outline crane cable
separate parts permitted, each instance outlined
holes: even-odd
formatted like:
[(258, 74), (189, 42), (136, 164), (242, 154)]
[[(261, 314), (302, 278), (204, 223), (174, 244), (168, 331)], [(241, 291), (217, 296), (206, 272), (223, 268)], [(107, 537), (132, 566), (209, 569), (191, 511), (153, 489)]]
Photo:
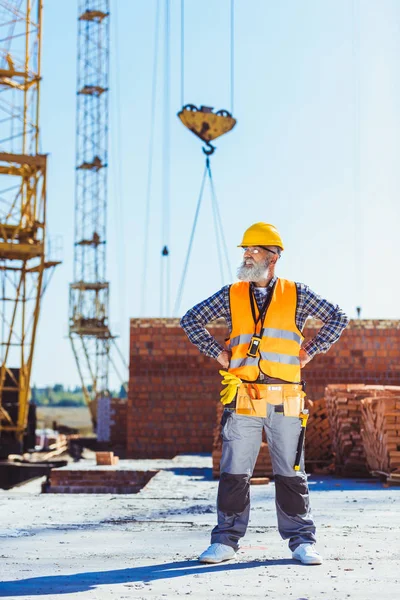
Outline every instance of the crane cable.
[(184, 28), (184, 0), (181, 0), (181, 58), (180, 56), (181, 62), (181, 80), (180, 82), (181, 86), (181, 106), (184, 106), (184, 49), (185, 45)]
[(148, 167), (146, 192), (145, 215), (142, 275), (141, 294), (141, 307), (140, 312), (141, 316), (145, 316), (145, 312), (147, 293), (147, 284), (148, 280), (147, 273), (148, 269), (149, 241), (150, 213), (152, 189), (154, 138), (156, 101), (157, 85), (158, 55), (158, 45), (160, 22), (160, 0), (157, 0), (155, 20), (154, 55), (153, 60), (152, 83), (152, 89), (150, 119), (150, 129), (148, 153)]
[[(229, 259), (229, 255), (226, 243), (223, 227), (219, 206), (215, 190), (214, 181), (212, 176), (211, 169), (209, 162), (208, 163), (208, 168), (210, 184), (212, 202), (214, 209), (215, 230), (217, 242), (218, 245), (222, 241), (222, 247), (227, 268), (228, 274), (229, 279), (232, 280), (233, 278), (232, 272)], [(222, 273), (222, 285), (224, 282), (224, 276)], [(221, 261), (222, 263), (222, 256)]]
[(355, 290), (355, 298), (358, 305), (356, 309), (358, 319), (361, 315), (363, 298), (364, 294), (364, 286), (361, 253), (363, 245), (363, 235), (364, 231), (363, 214), (360, 198), (361, 158), (360, 123), (360, 71), (359, 67), (360, 63), (360, 8), (358, 0), (352, 0), (352, 27), (353, 31), (352, 40), (353, 78), (353, 120), (354, 124), (353, 155), (353, 175), (354, 229), (354, 242), (355, 246), (354, 250)]
[(235, 45), (234, 34), (234, 0), (231, 0), (230, 7), (230, 67), (230, 80), (231, 102), (231, 114), (234, 115), (234, 57), (235, 59), (234, 50)]
[(189, 262), (198, 221), (201, 206), (204, 194), (205, 184), (208, 176), (210, 184), (212, 209), (214, 217), (214, 225), (216, 237), (218, 255), (220, 268), (221, 280), (223, 286), (225, 278), (224, 274), (222, 252), (224, 253), (224, 257), (230, 279), (232, 280), (232, 275), (226, 243), (223, 231), (222, 221), (220, 213), (213, 180), (209, 157), (207, 156), (197, 204), (187, 253), (183, 271), (174, 308), (174, 315), (178, 316), (182, 298)]
[(207, 156), (206, 163), (203, 175), (196, 210), (189, 243), (189, 245), (183, 270), (174, 309), (174, 315), (177, 316), (180, 307), (183, 291), (185, 281), (191, 252), (196, 228), (201, 205), (202, 201), (206, 178), (208, 169), (207, 164), (209, 160)]
[(160, 295), (160, 316), (169, 316), (170, 308), (170, 279), (169, 238), (170, 204), (170, 97), (170, 0), (165, 0), (165, 22), (164, 45), (165, 56), (164, 57), (164, 112), (163, 127), (162, 187), (163, 193), (162, 216), (162, 229), (161, 234), (162, 238)]

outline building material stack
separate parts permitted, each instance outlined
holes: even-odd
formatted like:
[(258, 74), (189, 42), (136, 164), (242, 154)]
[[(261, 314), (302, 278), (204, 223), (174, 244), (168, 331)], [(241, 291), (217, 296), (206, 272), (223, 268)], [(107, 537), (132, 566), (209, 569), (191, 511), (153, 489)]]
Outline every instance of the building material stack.
[(336, 468), (338, 474), (357, 476), (368, 475), (372, 472), (377, 471), (390, 475), (393, 471), (400, 470), (400, 386), (364, 385), (331, 385), (326, 388), (326, 398), (329, 417), (332, 429)]
[(361, 408), (360, 401), (368, 395), (365, 390), (367, 386), (360, 384), (347, 385), (343, 384), (336, 384), (326, 386), (325, 398), (332, 432), (333, 448), (335, 456), (335, 468), (337, 474), (347, 476), (365, 476), (369, 474), (361, 433)]
[(318, 472), (325, 471), (329, 473), (333, 459), (332, 436), (325, 398), (319, 398), (316, 400), (308, 401), (306, 405), (310, 413), (305, 440), (305, 452), (307, 472)]
[(372, 386), (368, 386), (370, 396), (361, 400), (362, 427), (361, 432), (368, 466), (371, 471), (377, 471), (389, 474), (396, 472), (400, 477), (400, 386), (377, 386), (371, 390)]

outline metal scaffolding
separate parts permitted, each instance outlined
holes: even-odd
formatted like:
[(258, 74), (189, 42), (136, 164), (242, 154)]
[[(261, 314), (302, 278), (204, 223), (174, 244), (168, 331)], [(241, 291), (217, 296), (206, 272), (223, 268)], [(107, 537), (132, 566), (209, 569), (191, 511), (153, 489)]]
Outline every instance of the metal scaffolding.
[(46, 155), (39, 154), (39, 109), (42, 8), (42, 0), (0, 0), (0, 325), (1, 329), (0, 412), (0, 456), (13, 452), (21, 452), (28, 419), (32, 362), (42, 294), (46, 285), (45, 270), (59, 263), (46, 260), (45, 254), (46, 220)]
[(108, 395), (108, 380), (110, 356), (110, 347), (114, 339), (109, 328), (109, 284), (106, 280), (106, 218), (107, 196), (109, 48), (109, 0), (79, 0), (78, 5), (78, 55), (77, 98), (76, 163), (75, 212), (74, 280), (70, 287), (70, 338), (86, 401), (91, 411), (93, 421), (96, 422), (96, 401), (99, 397)]

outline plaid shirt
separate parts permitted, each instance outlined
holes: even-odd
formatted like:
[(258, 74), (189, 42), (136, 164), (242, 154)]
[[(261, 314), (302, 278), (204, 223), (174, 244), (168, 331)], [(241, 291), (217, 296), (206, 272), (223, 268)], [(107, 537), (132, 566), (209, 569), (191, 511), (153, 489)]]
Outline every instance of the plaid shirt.
[[(302, 346), (308, 355), (312, 357), (318, 353), (324, 353), (328, 351), (332, 344), (338, 340), (343, 330), (349, 324), (349, 317), (337, 306), (320, 297), (304, 284), (296, 282), (298, 300), (296, 314), (296, 325), (301, 332), (308, 317), (319, 318), (324, 323), (317, 335)], [(229, 284), (210, 297), (192, 308), (182, 317), (180, 323), (191, 342), (204, 354), (212, 358), (217, 358), (224, 348), (211, 335), (206, 328), (207, 324), (219, 318), (224, 318), (231, 333), (232, 325), (229, 298)], [(266, 300), (266, 295), (262, 293), (260, 289), (251, 284), (259, 309)], [(270, 294), (277, 279), (275, 276), (267, 286), (267, 295)]]

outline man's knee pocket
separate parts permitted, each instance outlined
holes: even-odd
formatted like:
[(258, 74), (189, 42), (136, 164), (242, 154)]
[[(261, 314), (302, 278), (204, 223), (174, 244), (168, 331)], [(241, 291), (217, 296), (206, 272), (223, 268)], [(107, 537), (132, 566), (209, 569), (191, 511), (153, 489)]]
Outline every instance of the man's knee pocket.
[(218, 509), (226, 513), (239, 513), (243, 512), (250, 502), (249, 487), (249, 476), (244, 474), (237, 474), (221, 473), (218, 494)]
[(309, 497), (308, 486), (306, 478), (302, 476), (296, 476), (290, 477), (279, 475), (275, 475), (276, 496), (276, 500), (281, 510), (290, 516), (305, 515), (309, 509)]

